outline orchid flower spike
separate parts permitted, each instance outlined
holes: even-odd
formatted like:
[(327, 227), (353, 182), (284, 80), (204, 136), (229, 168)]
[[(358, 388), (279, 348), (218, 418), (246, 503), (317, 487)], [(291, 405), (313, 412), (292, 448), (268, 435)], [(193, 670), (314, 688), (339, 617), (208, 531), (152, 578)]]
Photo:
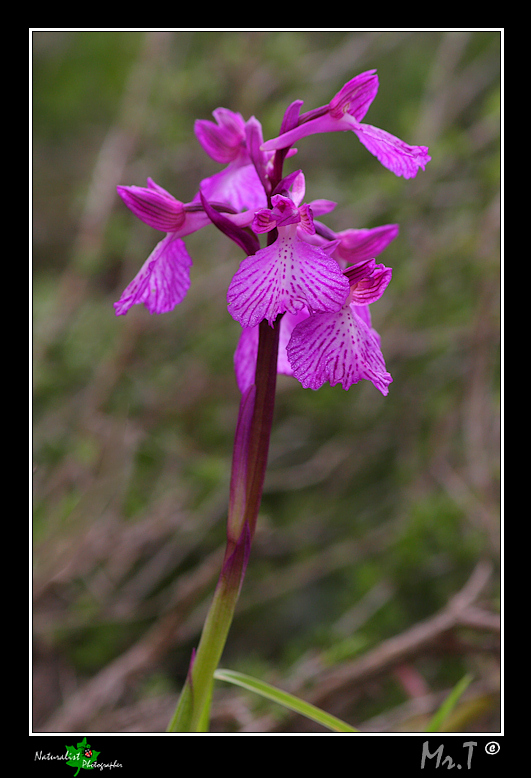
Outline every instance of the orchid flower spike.
[(425, 165), (431, 160), (426, 146), (412, 146), (383, 130), (361, 122), (378, 91), (378, 78), (375, 70), (369, 70), (355, 77), (345, 84), (327, 105), (302, 115), (296, 127), (274, 139), (267, 141), (260, 147), (266, 152), (289, 147), (303, 137), (318, 133), (350, 130), (354, 132), (363, 145), (387, 168), (397, 175), (407, 178), (415, 177), (419, 168), (425, 169)]

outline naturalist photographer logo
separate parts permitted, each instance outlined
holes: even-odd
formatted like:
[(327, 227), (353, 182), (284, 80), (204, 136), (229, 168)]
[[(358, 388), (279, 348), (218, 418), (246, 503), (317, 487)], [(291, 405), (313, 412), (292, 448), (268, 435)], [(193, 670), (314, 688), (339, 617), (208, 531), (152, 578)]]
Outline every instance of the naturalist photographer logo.
[(78, 743), (76, 747), (72, 746), (66, 745), (66, 754), (60, 755), (52, 755), (51, 753), (35, 752), (35, 760), (65, 760), (68, 766), (76, 769), (74, 777), (78, 776), (80, 769), (97, 769), (101, 770), (108, 768), (122, 767), (122, 765), (116, 761), (104, 763), (97, 760), (101, 752), (94, 750), (85, 737)]

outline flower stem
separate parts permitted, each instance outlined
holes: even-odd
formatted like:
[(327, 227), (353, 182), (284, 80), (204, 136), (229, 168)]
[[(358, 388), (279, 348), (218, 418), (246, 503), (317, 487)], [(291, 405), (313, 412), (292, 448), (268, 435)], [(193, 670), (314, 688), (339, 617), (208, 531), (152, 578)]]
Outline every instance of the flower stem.
[(245, 515), (245, 519), (249, 524), (250, 533), (253, 538), (262, 494), (267, 462), (274, 409), (277, 375), (279, 334), (281, 317), (277, 317), (272, 328), (264, 319), (259, 325), (259, 341), (255, 379), (256, 392), (254, 412), (251, 424), (249, 443), (249, 454), (247, 470), (247, 497)]
[[(219, 664), (234, 614), (245, 571), (260, 505), (266, 468), (274, 409), (277, 371), (280, 316), (271, 328), (265, 319), (259, 326), (259, 342), (255, 378), (256, 389), (253, 412), (248, 431), (248, 440), (244, 442), (246, 450), (243, 479), (245, 492), (245, 501), (237, 537), (229, 530), (223, 567), (205, 623), (197, 650), (191, 661), (189, 672), (176, 709), (166, 731), (193, 732), (207, 731), (214, 673)], [(235, 459), (233, 468), (240, 466), (240, 461)], [(236, 478), (242, 478), (241, 474), (236, 474)]]

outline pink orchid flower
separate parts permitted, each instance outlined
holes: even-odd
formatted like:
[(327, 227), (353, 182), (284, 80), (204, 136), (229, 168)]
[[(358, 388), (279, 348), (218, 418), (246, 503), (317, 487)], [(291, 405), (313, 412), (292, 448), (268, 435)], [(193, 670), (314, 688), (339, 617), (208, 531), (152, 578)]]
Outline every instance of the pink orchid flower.
[(299, 237), (298, 229), (310, 234), (314, 232), (312, 212), (308, 205), (299, 206), (288, 197), (279, 194), (272, 197), (273, 209), (263, 209), (256, 214), (252, 225), (254, 232), (267, 232), (276, 228), (279, 236), (275, 242), (243, 260), (229, 286), (227, 298), (229, 313), (245, 327), (253, 327), (266, 318), (271, 325), (279, 315), (287, 312), (295, 314), (305, 308), (311, 311), (331, 311), (340, 309), (349, 292), (349, 285), (337, 262), (322, 248), (312, 245)]
[(301, 116), (296, 127), (274, 139), (265, 142), (261, 147), (263, 151), (272, 151), (289, 147), (302, 138), (318, 133), (350, 130), (354, 132), (363, 145), (387, 168), (397, 175), (409, 178), (416, 176), (419, 168), (424, 169), (431, 158), (428, 154), (428, 148), (424, 146), (412, 146), (383, 130), (361, 122), (378, 91), (378, 78), (375, 70), (369, 70), (355, 77), (345, 84), (327, 105), (309, 112)]
[(331, 387), (340, 382), (345, 390), (362, 379), (370, 380), (385, 396), (392, 378), (386, 369), (380, 346), (379, 336), (371, 327), (368, 305), (380, 298), (391, 279), (392, 271), (383, 265), (378, 265), (371, 259), (360, 263), (344, 272), (350, 283), (350, 293), (339, 311), (317, 313), (309, 316), (295, 326), (286, 350), (293, 374), (305, 388), (318, 389), (329, 380)]
[(211, 223), (205, 213), (182, 203), (149, 178), (146, 188), (134, 186), (118, 186), (117, 190), (125, 203), (136, 216), (153, 228), (167, 233), (166, 237), (158, 243), (135, 277), (122, 293), (120, 300), (114, 303), (116, 315), (125, 315), (133, 305), (143, 303), (151, 314), (159, 314), (171, 311), (185, 297), (190, 285), (190, 269), (192, 262), (182, 238)]

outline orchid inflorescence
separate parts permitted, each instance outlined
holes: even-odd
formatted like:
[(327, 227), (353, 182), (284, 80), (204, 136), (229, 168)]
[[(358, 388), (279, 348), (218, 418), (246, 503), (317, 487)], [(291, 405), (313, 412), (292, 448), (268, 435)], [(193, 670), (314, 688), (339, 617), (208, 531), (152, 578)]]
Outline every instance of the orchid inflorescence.
[[(133, 305), (143, 303), (151, 314), (172, 311), (188, 293), (192, 262), (183, 238), (212, 223), (246, 253), (226, 290), (228, 311), (242, 327), (234, 358), (235, 374), (241, 396), (233, 452), (227, 524), (227, 543), (219, 580), (168, 731), (206, 731), (215, 672), (222, 654), (244, 576), (257, 521), (267, 462), (277, 374), (293, 375), (305, 388), (318, 389), (326, 382), (347, 389), (365, 378), (386, 396), (392, 379), (385, 366), (378, 333), (372, 328), (369, 306), (382, 296), (391, 279), (392, 270), (374, 260), (398, 234), (397, 224), (335, 232), (318, 219), (332, 211), (336, 204), (324, 199), (305, 202), (305, 175), (298, 169), (284, 176), (283, 163), (297, 152), (292, 144), (311, 134), (350, 130), (382, 164), (398, 176), (413, 177), (430, 160), (427, 147), (409, 145), (386, 132), (361, 122), (378, 90), (377, 74), (372, 69), (353, 78), (324, 106), (301, 114), (301, 99), (288, 106), (277, 137), (264, 143), (261, 122), (220, 107), (213, 112), (215, 121), (197, 120), (194, 133), (209, 156), (225, 167), (218, 173), (201, 181), (198, 192), (189, 204), (178, 200), (149, 178), (146, 187), (118, 186), (118, 192), (127, 206), (144, 222), (165, 234), (115, 305), (117, 315), (125, 315)], [(265, 235), (266, 245), (261, 247), (260, 236)]]
[[(286, 110), (278, 137), (264, 143), (261, 124), (254, 116), (246, 122), (240, 114), (221, 107), (212, 112), (216, 122), (201, 119), (195, 122), (195, 134), (206, 153), (225, 168), (200, 182), (199, 191), (190, 203), (182, 203), (149, 178), (146, 187), (118, 186), (118, 193), (136, 216), (151, 227), (166, 233), (115, 305), (117, 315), (126, 314), (133, 304), (143, 303), (150, 313), (167, 313), (183, 300), (189, 288), (192, 262), (183, 238), (212, 223), (242, 247), (246, 253), (227, 290), (228, 313), (243, 327), (235, 355), (236, 380), (242, 394), (254, 383), (259, 323), (265, 319), (271, 325), (281, 316), (277, 372), (294, 376), (306, 388), (318, 389), (327, 381), (332, 385), (340, 383), (346, 390), (362, 379), (370, 380), (385, 396), (392, 379), (386, 369), (377, 332), (372, 328), (369, 305), (380, 299), (391, 279), (392, 270), (374, 260), (398, 234), (398, 225), (392, 224), (370, 229), (348, 229), (335, 233), (317, 219), (333, 210), (336, 204), (325, 199), (304, 203), (305, 179), (301, 170), (282, 176), (283, 161), (297, 152), (292, 145), (310, 134), (350, 130), (389, 171), (409, 179), (431, 159), (425, 146), (411, 146), (385, 131), (361, 122), (378, 90), (378, 79), (374, 69), (352, 78), (326, 105), (300, 115), (302, 100), (294, 101)], [(268, 245), (261, 249), (258, 236), (269, 232)]]

